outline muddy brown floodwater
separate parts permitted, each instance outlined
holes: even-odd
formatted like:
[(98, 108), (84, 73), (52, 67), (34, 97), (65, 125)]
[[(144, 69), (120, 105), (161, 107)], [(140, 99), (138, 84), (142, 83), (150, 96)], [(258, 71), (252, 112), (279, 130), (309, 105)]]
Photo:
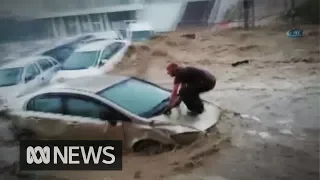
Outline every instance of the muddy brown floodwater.
[[(283, 27), (262, 28), (249, 31), (235, 30), (228, 30), (221, 32), (213, 32), (206, 29), (195, 32), (197, 38), (191, 39), (181, 36), (184, 32), (175, 32), (156, 38), (149, 43), (136, 45), (132, 48), (126, 57), (113, 73), (138, 76), (170, 88), (172, 81), (166, 74), (164, 68), (167, 63), (173, 61), (185, 66), (194, 66), (207, 69), (215, 75), (218, 81), (216, 87), (213, 91), (203, 95), (203, 97), (214, 102), (225, 109), (217, 126), (211, 130), (210, 134), (189, 146), (156, 156), (146, 157), (132, 154), (124, 156), (123, 170), (118, 172), (98, 171), (45, 172), (41, 174), (58, 176), (60, 178), (74, 180), (131, 180), (135, 179), (146, 180), (291, 180), (299, 180), (303, 179), (314, 180), (319, 180), (319, 138), (320, 82), (319, 35), (318, 26), (301, 26), (305, 31), (305, 37), (294, 39), (288, 38), (285, 33), (287, 29)], [(247, 60), (247, 63), (232, 67), (232, 63)], [(40, 179), (49, 179), (45, 176)]]

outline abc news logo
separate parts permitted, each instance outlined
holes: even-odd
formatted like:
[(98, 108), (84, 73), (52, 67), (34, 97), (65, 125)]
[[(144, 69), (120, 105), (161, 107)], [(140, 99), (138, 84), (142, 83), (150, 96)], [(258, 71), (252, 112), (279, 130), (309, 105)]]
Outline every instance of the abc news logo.
[(51, 141), (23, 140), (20, 144), (20, 164), (21, 170), (122, 170), (122, 141)]

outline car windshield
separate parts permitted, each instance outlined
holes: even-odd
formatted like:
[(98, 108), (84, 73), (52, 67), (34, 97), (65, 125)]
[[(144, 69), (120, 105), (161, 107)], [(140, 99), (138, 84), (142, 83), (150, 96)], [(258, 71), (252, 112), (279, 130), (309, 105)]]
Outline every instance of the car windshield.
[(132, 40), (135, 41), (140, 41), (149, 40), (152, 36), (153, 35), (152, 31), (133, 31), (132, 34)]
[(99, 51), (89, 51), (85, 52), (75, 52), (67, 59), (63, 65), (62, 70), (74, 70), (87, 69), (92, 66), (94, 66), (97, 61), (99, 55)]
[(108, 88), (97, 94), (111, 101), (134, 114), (142, 117), (149, 118), (153, 116), (156, 112), (158, 110), (162, 109), (167, 106), (169, 102), (170, 92), (160, 88), (156, 86), (134, 78), (130, 78), (132, 79), (127, 80), (115, 85)]
[(22, 66), (21, 68), (19, 67), (20, 68), (15, 68), (1, 69), (0, 72), (0, 87), (8, 86), (12, 86), (18, 84), (21, 80), (23, 70)]

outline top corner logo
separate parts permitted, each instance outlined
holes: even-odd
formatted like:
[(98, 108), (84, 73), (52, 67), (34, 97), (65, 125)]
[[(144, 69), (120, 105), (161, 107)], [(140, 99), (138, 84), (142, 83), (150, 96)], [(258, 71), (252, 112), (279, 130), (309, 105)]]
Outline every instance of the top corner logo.
[(292, 29), (288, 31), (286, 32), (288, 33), (286, 33), (288, 37), (293, 38), (302, 37), (304, 32), (303, 30), (299, 29)]

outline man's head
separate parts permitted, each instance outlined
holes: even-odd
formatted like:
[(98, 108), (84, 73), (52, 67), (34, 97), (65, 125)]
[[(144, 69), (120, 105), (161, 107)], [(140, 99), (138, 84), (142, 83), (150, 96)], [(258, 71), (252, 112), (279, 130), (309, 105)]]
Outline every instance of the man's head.
[(170, 63), (166, 66), (167, 74), (168, 74), (172, 77), (174, 77), (179, 67), (179, 65), (175, 63)]

